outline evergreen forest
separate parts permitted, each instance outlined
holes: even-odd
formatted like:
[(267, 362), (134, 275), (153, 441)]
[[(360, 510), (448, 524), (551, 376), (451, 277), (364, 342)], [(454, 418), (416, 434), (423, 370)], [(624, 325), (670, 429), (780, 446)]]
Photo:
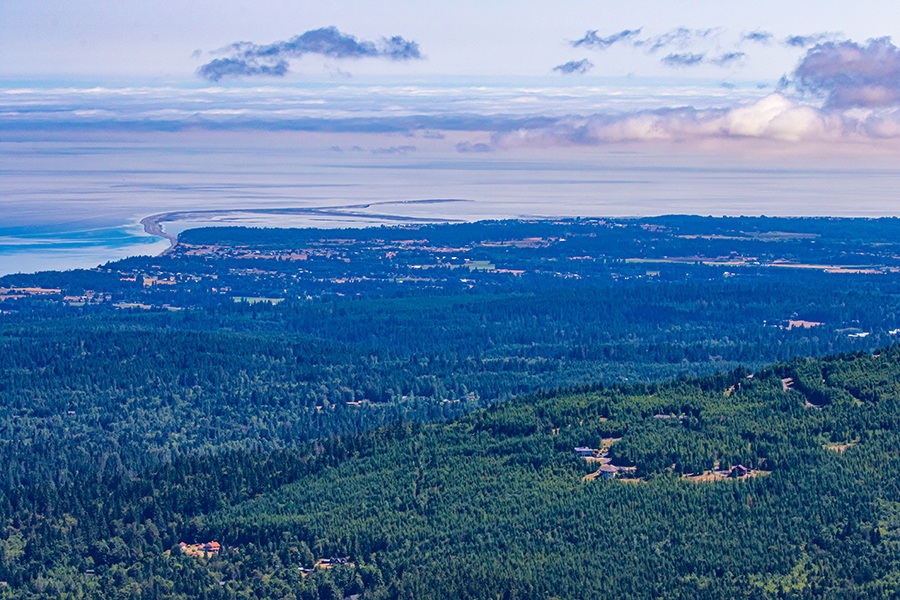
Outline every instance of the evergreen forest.
[(660, 218), (632, 221), (505, 222), (350, 230), (192, 229), (161, 257), (135, 257), (89, 270), (6, 276), (0, 284), (0, 598), (885, 598), (900, 592), (900, 427), (900, 274), (897, 220)]

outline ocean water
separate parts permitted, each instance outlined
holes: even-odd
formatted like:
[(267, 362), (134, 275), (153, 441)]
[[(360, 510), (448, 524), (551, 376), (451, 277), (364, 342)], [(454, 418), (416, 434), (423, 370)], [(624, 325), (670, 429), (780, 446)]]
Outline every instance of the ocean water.
[(168, 213), (160, 222), (168, 234), (211, 223), (261, 226), (334, 227), (528, 217), (633, 217), (669, 214), (804, 216), (892, 216), (900, 214), (900, 168), (868, 158), (837, 159), (699, 154), (688, 155), (662, 151), (625, 151), (615, 148), (558, 148), (472, 154), (431, 151), (421, 139), (415, 146), (398, 137), (343, 139), (337, 148), (332, 138), (290, 134), (184, 132), (175, 134), (123, 135), (113, 139), (0, 142), (0, 274), (91, 267), (130, 255), (160, 253), (169, 242), (146, 233), (140, 223), (147, 216)]

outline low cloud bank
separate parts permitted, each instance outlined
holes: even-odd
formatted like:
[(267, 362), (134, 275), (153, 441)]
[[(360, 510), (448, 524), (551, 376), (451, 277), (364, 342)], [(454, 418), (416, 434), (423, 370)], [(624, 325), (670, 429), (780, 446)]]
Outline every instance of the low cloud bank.
[(531, 146), (587, 145), (629, 142), (687, 142), (711, 139), (762, 139), (793, 142), (804, 141), (833, 141), (845, 137), (848, 132), (848, 123), (839, 116), (828, 115), (811, 107), (799, 105), (779, 94), (773, 94), (751, 105), (730, 109), (697, 110), (690, 107), (641, 112), (619, 115), (597, 115), (581, 118), (574, 117), (561, 119), (549, 127), (519, 130), (495, 134), (492, 141), (498, 147)]
[(305, 32), (286, 41), (280, 41), (265, 45), (259, 45), (249, 42), (238, 42), (227, 46), (220, 51), (230, 56), (215, 59), (199, 68), (198, 76), (213, 82), (230, 77), (269, 76), (284, 76), (289, 70), (289, 59), (301, 57), (306, 54), (315, 54), (335, 59), (374, 58), (402, 61), (422, 58), (418, 44), (398, 36), (383, 38), (378, 42), (360, 40), (333, 27), (326, 27)]

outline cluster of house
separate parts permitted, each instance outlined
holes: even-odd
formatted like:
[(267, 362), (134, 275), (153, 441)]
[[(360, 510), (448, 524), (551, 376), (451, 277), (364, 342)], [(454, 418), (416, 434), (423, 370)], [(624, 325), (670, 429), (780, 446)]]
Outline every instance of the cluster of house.
[[(612, 479), (618, 477), (633, 477), (633, 473), (637, 468), (633, 466), (617, 466), (612, 464), (606, 452), (600, 450), (582, 446), (574, 448), (574, 454), (589, 461), (598, 462), (600, 466), (595, 475), (595, 477), (606, 479)], [(726, 470), (718, 470), (718, 461), (712, 473), (721, 477), (738, 478), (749, 476), (754, 474), (754, 470), (741, 464), (736, 465)]]
[(596, 475), (605, 479), (611, 479), (620, 474), (625, 475), (630, 475), (637, 468), (633, 466), (629, 467), (622, 466), (618, 466), (611, 464), (612, 459), (607, 456), (605, 452), (601, 454), (601, 450), (588, 447), (574, 447), (574, 453), (576, 456), (601, 463)]
[(193, 545), (189, 545), (183, 542), (179, 543), (180, 552), (193, 554), (194, 553), (217, 553), (222, 549), (219, 543), (211, 540), (210, 542)]
[(350, 561), (350, 557), (339, 557), (335, 558), (324, 558), (316, 562), (313, 568), (305, 568), (301, 567), (300, 570), (303, 576), (305, 576), (318, 568), (326, 569), (342, 565), (355, 566), (355, 564)]

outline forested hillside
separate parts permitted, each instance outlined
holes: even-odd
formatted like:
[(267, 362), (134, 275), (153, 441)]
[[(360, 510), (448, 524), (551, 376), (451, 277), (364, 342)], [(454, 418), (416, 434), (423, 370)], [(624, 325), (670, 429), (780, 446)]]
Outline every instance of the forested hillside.
[(357, 230), (282, 230), (212, 229), (185, 232), (180, 243), (162, 257), (137, 257), (85, 270), (0, 277), (0, 598), (473, 598), (885, 597), (897, 591), (900, 532), (897, 448), (900, 312), (899, 220), (661, 218), (637, 220), (517, 221)]
[[(885, 598), (900, 592), (900, 461), (895, 450), (900, 442), (900, 348), (815, 360), (797, 359), (750, 373), (744, 370), (697, 379), (531, 395), (441, 424), (392, 424), (373, 431), (272, 453), (242, 452), (187, 457), (132, 475), (107, 471), (65, 483), (47, 481), (5, 491), (1, 508), (6, 522), (1, 566), (5, 597), (340, 598), (356, 594), (372, 598), (785, 598)], [(612, 464), (637, 467), (623, 479), (589, 478), (599, 464), (572, 455), (574, 446), (608, 447)], [(181, 552), (177, 545), (215, 541), (224, 549), (198, 556)], [(695, 475), (740, 464), (752, 470), (748, 476)], [(319, 559), (341, 557), (347, 562), (323, 568)]]
[[(412, 294), (398, 297), (284, 302), (277, 306), (232, 304), (210, 310), (62, 313), (14, 315), (0, 325), (0, 422), (3, 428), (0, 461), (23, 466), (9, 471), (8, 486), (50, 479), (68, 482), (75, 472), (105, 470), (133, 472), (180, 455), (242, 449), (273, 450), (341, 434), (354, 433), (399, 420), (427, 422), (449, 418), (530, 392), (574, 385), (657, 380), (760, 365), (767, 361), (872, 347), (893, 338), (886, 330), (894, 324), (900, 305), (886, 282), (861, 282), (852, 290), (817, 290), (819, 306), (807, 309), (814, 291), (802, 278), (794, 284), (772, 287), (733, 282), (699, 285), (690, 282), (617, 288), (550, 289), (533, 293)], [(827, 313), (842, 312), (862, 317), (874, 333), (864, 338), (828, 326), (786, 328), (764, 324), (767, 316), (791, 313), (799, 308), (825, 321)]]

